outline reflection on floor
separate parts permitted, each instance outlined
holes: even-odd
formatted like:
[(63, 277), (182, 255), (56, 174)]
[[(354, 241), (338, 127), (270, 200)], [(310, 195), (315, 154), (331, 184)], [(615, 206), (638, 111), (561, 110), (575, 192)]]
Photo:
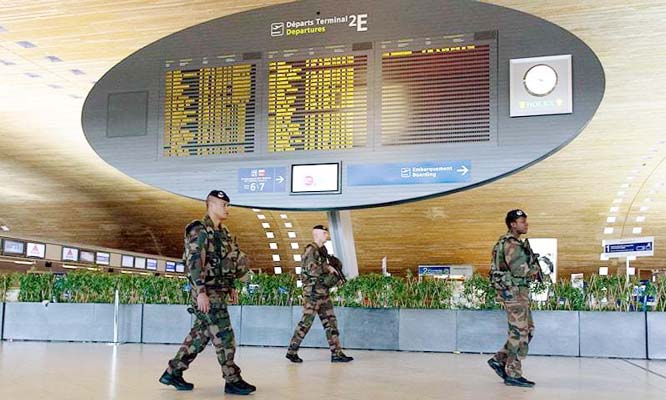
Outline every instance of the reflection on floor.
[[(304, 349), (299, 353), (306, 362), (294, 365), (284, 358), (285, 348), (241, 347), (236, 355), (246, 380), (256, 385), (259, 390), (250, 398), (261, 399), (472, 399), (476, 400), (497, 399), (666, 399), (666, 362), (660, 361), (542, 357), (529, 357), (524, 364), (525, 376), (538, 382), (534, 389), (507, 388), (485, 363), (488, 355), (361, 351), (347, 351), (357, 359), (349, 364), (331, 364), (328, 351), (323, 349)], [(117, 345), (72, 343), (4, 342), (0, 345), (0, 399), (86, 399), (143, 399), (218, 399), (223, 396), (223, 385), (213, 349), (209, 348), (195, 361), (184, 377), (196, 385), (193, 392), (179, 392), (156, 381), (177, 349), (175, 345)]]

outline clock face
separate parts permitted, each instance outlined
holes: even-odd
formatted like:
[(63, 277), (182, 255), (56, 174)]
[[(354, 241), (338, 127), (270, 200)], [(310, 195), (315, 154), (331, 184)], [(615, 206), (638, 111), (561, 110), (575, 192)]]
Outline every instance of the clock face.
[(555, 70), (550, 66), (543, 64), (539, 64), (530, 68), (524, 75), (523, 82), (526, 89), (531, 95), (541, 97), (548, 95), (554, 90), (558, 82), (558, 76)]

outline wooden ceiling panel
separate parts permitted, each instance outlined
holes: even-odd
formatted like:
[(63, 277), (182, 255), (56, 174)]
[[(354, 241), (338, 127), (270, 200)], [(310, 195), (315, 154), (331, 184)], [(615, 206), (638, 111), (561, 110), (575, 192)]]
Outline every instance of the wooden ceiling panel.
[[(382, 257), (387, 256), (390, 271), (397, 272), (423, 264), (473, 264), (480, 270), (487, 269), (491, 245), (504, 230), (503, 217), (510, 208), (523, 208), (529, 214), (530, 236), (558, 238), (560, 277), (575, 272), (594, 272), (599, 265), (615, 267), (617, 263), (599, 261), (601, 239), (635, 236), (634, 227), (657, 239), (655, 256), (633, 262), (638, 268), (660, 268), (666, 266), (666, 251), (660, 246), (666, 239), (666, 113), (666, 71), (663, 67), (666, 50), (661, 38), (666, 34), (666, 1), (608, 0), (603, 2), (502, 0), (489, 2), (513, 8), (550, 20), (577, 35), (595, 51), (604, 66), (607, 84), (605, 97), (595, 117), (577, 139), (553, 156), (528, 169), (488, 185), (454, 195), (390, 207), (352, 211), (360, 270), (379, 271)], [(203, 203), (173, 195), (132, 180), (103, 162), (88, 146), (81, 131), (80, 117), (82, 102), (94, 81), (125, 57), (144, 46), (171, 33), (214, 18), (283, 1), (118, 1), (2, 1), (0, 17), (0, 59), (14, 64), (0, 66), (0, 219), (11, 226), (12, 233), (39, 239), (95, 245), (178, 257), (182, 250), (182, 229), (187, 222), (202, 215)], [(257, 266), (269, 269), (274, 265), (268, 239), (255, 210), (234, 208), (229, 225)], [(274, 230), (284, 267), (295, 266), (288, 232), (295, 232), (300, 247), (309, 241), (311, 226), (327, 220), (324, 212), (286, 212), (291, 228), (287, 228), (280, 212), (263, 212)], [(22, 48), (17, 41), (30, 41), (38, 47)], [(63, 61), (54, 63), (45, 57), (55, 56)], [(604, 234), (604, 228), (613, 228), (613, 234)]]

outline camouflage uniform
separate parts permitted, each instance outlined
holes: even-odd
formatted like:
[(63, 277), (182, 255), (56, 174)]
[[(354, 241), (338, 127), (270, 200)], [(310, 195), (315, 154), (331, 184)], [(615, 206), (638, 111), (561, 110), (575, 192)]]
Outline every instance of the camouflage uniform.
[(538, 272), (538, 265), (530, 265), (530, 252), (524, 247), (525, 243), (508, 232), (499, 239), (493, 250), (491, 265), (491, 280), (497, 291), (497, 301), (504, 306), (507, 313), (508, 323), (508, 339), (503, 348), (495, 354), (494, 359), (504, 366), (507, 377), (518, 378), (522, 376), (521, 361), (528, 355), (528, 345), (533, 336), (534, 325), (529, 305), (529, 283), (536, 279)]
[(339, 339), (339, 332), (337, 326), (337, 321), (329, 294), (329, 290), (339, 282), (340, 278), (328, 271), (327, 252), (325, 247), (320, 247), (314, 242), (306, 246), (302, 259), (303, 298), (304, 296), (303, 315), (295, 330), (289, 345), (288, 354), (296, 354), (303, 340), (314, 322), (315, 314), (318, 314), (324, 328), (330, 351), (334, 354), (340, 354), (342, 350)]
[[(212, 341), (225, 380), (230, 383), (241, 381), (240, 368), (234, 363), (235, 347), (235, 339), (227, 308), (227, 297), (234, 284), (234, 280), (243, 276), (248, 272), (246, 255), (240, 250), (235, 239), (223, 224), (217, 230), (207, 214), (202, 220), (195, 220), (186, 227), (184, 261), (189, 270), (189, 277), (191, 288), (192, 306), (187, 310), (195, 315), (196, 319), (191, 331), (185, 339), (174, 359), (170, 360), (167, 372), (179, 376), (186, 370), (199, 353), (203, 351), (208, 343)], [(210, 298), (210, 309), (208, 313), (200, 312), (197, 307), (197, 295), (205, 292)]]

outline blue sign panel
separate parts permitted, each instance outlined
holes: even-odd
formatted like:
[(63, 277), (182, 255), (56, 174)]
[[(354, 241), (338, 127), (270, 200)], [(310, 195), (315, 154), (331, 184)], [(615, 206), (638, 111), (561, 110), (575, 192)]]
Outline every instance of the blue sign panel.
[(418, 275), (421, 276), (447, 275), (450, 275), (450, 267), (442, 266), (418, 266)]
[(425, 162), (378, 164), (353, 164), (347, 166), (347, 185), (352, 186), (387, 185), (430, 184), (464, 182), (471, 181), (471, 160), (458, 161)]
[(611, 254), (615, 253), (638, 252), (644, 252), (653, 250), (653, 242), (646, 242), (625, 243), (613, 244), (608, 244), (604, 246), (604, 252)]
[(286, 177), (287, 167), (268, 168), (242, 168), (238, 170), (238, 174), (239, 184), (238, 182), (239, 193), (265, 193), (286, 192)]

